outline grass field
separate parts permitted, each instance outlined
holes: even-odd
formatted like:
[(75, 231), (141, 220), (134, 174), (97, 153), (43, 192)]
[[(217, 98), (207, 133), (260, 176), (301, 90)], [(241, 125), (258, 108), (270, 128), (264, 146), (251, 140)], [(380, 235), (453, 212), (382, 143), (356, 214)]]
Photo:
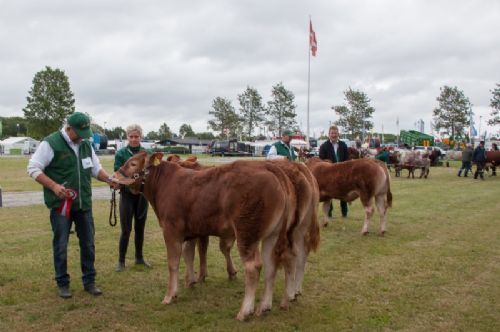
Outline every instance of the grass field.
[[(57, 297), (53, 277), (50, 222), (47, 209), (43, 206), (0, 208), (0, 330), (11, 331), (42, 330), (67, 330), (88, 331), (92, 330), (145, 331), (159, 330), (228, 331), (327, 331), (350, 330), (363, 331), (384, 330), (431, 331), (500, 331), (500, 178), (488, 177), (483, 181), (456, 177), (457, 163), (448, 168), (432, 168), (428, 180), (392, 178), (394, 205), (389, 211), (386, 238), (375, 236), (378, 226), (377, 213), (367, 238), (360, 236), (363, 215), (359, 200), (352, 204), (348, 218), (341, 220), (337, 203), (334, 223), (322, 231), (320, 249), (309, 257), (304, 284), (304, 293), (288, 312), (280, 310), (279, 305), (284, 283), (282, 271), (278, 275), (275, 289), (273, 311), (262, 317), (252, 317), (248, 322), (240, 323), (234, 319), (241, 303), (244, 289), (242, 271), (236, 249), (232, 252), (239, 271), (237, 281), (227, 281), (224, 259), (218, 250), (218, 240), (213, 237), (209, 250), (209, 274), (206, 283), (191, 289), (180, 288), (178, 299), (170, 306), (161, 305), (167, 284), (166, 252), (157, 221), (151, 210), (146, 227), (145, 257), (155, 266), (147, 270), (133, 266), (133, 244), (129, 249), (127, 270), (123, 273), (114, 272), (118, 249), (119, 227), (112, 228), (108, 224), (109, 202), (95, 201), (97, 283), (104, 291), (103, 297), (93, 298), (83, 292), (80, 279), (78, 243), (75, 234), (70, 239), (68, 266), (72, 279), (73, 298), (65, 301)], [(25, 166), (17, 160), (0, 159), (2, 174), (5, 168), (11, 177), (25, 177)], [(22, 190), (40, 190), (38, 185), (31, 189), (23, 185)], [(0, 184), (4, 187), (6, 177), (3, 173)], [(258, 299), (262, 292), (262, 284), (258, 291)]]

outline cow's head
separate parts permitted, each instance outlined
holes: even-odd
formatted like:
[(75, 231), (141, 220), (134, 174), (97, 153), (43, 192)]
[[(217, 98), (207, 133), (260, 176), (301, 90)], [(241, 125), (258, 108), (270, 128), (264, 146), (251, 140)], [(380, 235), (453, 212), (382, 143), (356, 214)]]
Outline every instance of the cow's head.
[(204, 168), (199, 162), (198, 164), (197, 157), (195, 156), (190, 156), (183, 160), (177, 155), (170, 155), (167, 157), (167, 161), (176, 163), (180, 165), (181, 167), (185, 168), (198, 170)]
[(149, 156), (145, 151), (141, 151), (129, 159), (113, 176), (116, 182), (123, 185), (129, 186), (130, 190), (134, 193), (140, 192), (140, 187), (149, 173), (151, 167), (158, 166), (161, 162), (163, 155), (162, 153), (155, 153)]

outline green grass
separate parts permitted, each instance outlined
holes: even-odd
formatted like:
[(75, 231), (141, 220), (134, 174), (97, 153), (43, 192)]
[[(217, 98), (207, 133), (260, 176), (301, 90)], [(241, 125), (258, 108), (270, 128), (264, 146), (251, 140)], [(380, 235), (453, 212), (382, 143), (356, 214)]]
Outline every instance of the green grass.
[[(209, 250), (209, 276), (206, 283), (191, 289), (181, 287), (178, 298), (173, 305), (160, 305), (166, 290), (168, 276), (165, 247), (157, 221), (151, 209), (146, 228), (145, 256), (155, 266), (150, 271), (133, 266), (133, 244), (129, 248), (126, 272), (114, 273), (117, 256), (119, 227), (112, 228), (108, 224), (109, 202), (100, 200), (95, 203), (97, 283), (105, 292), (101, 298), (93, 298), (82, 291), (77, 237), (71, 234), (69, 250), (69, 272), (72, 277), (73, 298), (65, 301), (57, 297), (53, 277), (50, 222), (47, 209), (43, 206), (0, 208), (0, 330), (18, 331), (33, 330), (116, 330), (120, 331), (179, 330), (209, 331), (216, 330), (284, 331), (391, 330), (430, 331), (500, 331), (500, 230), (499, 223), (500, 205), (498, 198), (500, 179), (489, 177), (484, 181), (456, 177), (457, 163), (449, 168), (432, 168), (429, 180), (393, 178), (392, 185), (394, 207), (388, 213), (387, 236), (382, 238), (375, 235), (378, 229), (377, 212), (367, 237), (360, 236), (363, 214), (359, 200), (352, 204), (348, 219), (341, 219), (337, 202), (334, 223), (322, 231), (320, 249), (309, 257), (304, 284), (304, 293), (288, 312), (280, 310), (279, 303), (284, 286), (282, 270), (278, 275), (275, 288), (273, 310), (263, 317), (252, 317), (248, 322), (240, 323), (234, 319), (242, 300), (244, 288), (242, 270), (236, 250), (232, 252), (239, 271), (237, 281), (227, 281), (224, 260), (218, 249), (218, 239), (212, 238)], [(262, 279), (257, 298), (262, 294)]]
[[(19, 156), (17, 157), (0, 157), (0, 186), (3, 192), (13, 192), (34, 191), (41, 190), (41, 185), (31, 179), (27, 173), (27, 165), (29, 160), (29, 156)], [(114, 156), (101, 156), (100, 160), (103, 167), (110, 174), (113, 170)], [(104, 186), (104, 183), (93, 179), (93, 186)]]
[[(34, 191), (40, 190), (41, 186), (27, 175), (27, 165), (29, 160), (28, 156), (5, 156), (0, 158), (0, 186), (3, 192), (11, 192)], [(197, 155), (198, 159), (204, 164), (209, 165), (216, 165), (232, 159), (230, 158), (212, 157), (208, 155)], [(100, 156), (99, 158), (104, 169), (110, 174), (113, 172), (114, 156)], [(93, 186), (104, 186), (105, 184), (97, 180), (93, 179)], [(249, 157), (245, 159), (263, 159)]]

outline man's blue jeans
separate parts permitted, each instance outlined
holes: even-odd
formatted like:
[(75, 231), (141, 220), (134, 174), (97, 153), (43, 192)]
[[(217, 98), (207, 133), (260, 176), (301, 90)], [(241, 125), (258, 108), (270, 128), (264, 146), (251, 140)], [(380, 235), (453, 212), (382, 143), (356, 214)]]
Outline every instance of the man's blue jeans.
[(53, 250), (55, 274), (55, 279), (58, 286), (65, 286), (70, 284), (70, 276), (67, 272), (67, 250), (69, 234), (72, 222), (74, 222), (77, 235), (79, 239), (80, 251), (80, 257), (83, 286), (94, 284), (96, 272), (94, 265), (95, 257), (94, 234), (94, 226), (92, 210), (82, 211), (71, 211), (71, 221), (57, 212), (57, 209), (54, 208), (50, 210), (50, 217), (53, 233)]

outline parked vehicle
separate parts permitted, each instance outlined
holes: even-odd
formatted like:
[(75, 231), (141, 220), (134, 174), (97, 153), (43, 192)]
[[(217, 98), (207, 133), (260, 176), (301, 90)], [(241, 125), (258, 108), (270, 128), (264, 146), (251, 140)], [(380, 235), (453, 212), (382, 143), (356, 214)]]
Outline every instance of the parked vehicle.
[(265, 145), (262, 151), (262, 155), (263, 157), (267, 157), (268, 154), (271, 147), (271, 146), (272, 145), (269, 144)]
[(211, 143), (210, 148), (210, 154), (213, 156), (219, 155), (222, 156), (250, 156), (253, 154), (249, 151), (246, 151), (246, 143), (238, 142), (235, 138), (234, 140), (216, 140)]

